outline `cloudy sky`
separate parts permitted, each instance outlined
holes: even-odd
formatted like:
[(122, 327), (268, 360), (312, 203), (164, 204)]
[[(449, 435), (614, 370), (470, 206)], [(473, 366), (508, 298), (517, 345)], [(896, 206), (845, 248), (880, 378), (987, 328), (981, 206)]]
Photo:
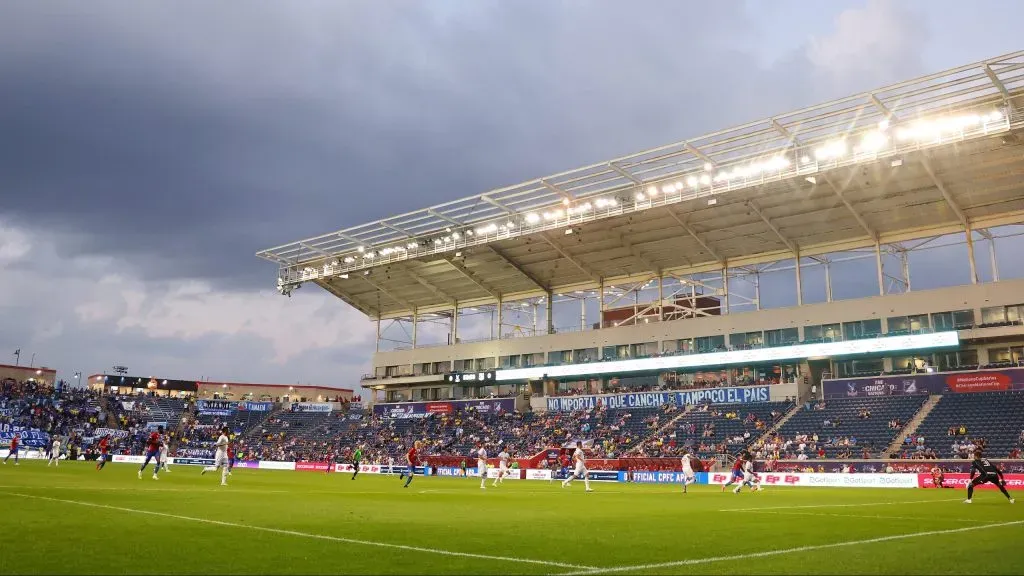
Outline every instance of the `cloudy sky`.
[(124, 363), (137, 375), (283, 383), (303, 382), (352, 387), (369, 367), (375, 328), (358, 313), (314, 288), (283, 299), (274, 290), (275, 268), (252, 255), (259, 249), (531, 178), (1015, 50), (1024, 2), (763, 0), (755, 1), (349, 0), (291, 2), (195, 1), (157, 2), (49, 1), (0, 3), (0, 363), (12, 363), (15, 349), (69, 378), (76, 369), (90, 374)]

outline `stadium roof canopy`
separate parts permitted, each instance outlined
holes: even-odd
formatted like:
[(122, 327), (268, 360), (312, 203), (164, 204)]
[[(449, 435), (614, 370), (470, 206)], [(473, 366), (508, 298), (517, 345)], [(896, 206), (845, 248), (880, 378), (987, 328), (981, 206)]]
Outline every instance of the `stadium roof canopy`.
[(393, 318), (486, 304), (645, 280), (653, 276), (681, 276), (738, 266), (809, 256), (1024, 222), (1024, 55), (1022, 51), (645, 151), (265, 250), (256, 255), (279, 264), (278, 290), (286, 295), (303, 283), (314, 282), (373, 318)]

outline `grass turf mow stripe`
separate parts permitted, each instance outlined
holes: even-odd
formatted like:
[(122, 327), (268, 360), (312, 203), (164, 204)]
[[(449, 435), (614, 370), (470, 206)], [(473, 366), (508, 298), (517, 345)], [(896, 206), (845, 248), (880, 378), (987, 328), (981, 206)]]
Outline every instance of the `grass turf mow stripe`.
[(822, 550), (871, 544), (931, 536), (954, 534), (982, 530), (1020, 525), (1024, 524), (1024, 520), (1020, 520), (944, 530), (937, 530), (895, 535), (827, 544), (796, 547), (792, 548), (734, 555), (691, 559), (650, 564), (591, 569), (568, 573), (563, 576), (574, 576), (596, 574), (643, 571), (685, 566), (707, 564), (717, 562), (736, 561)]
[(469, 558), (483, 560), (522, 563), (583, 570), (597, 570), (598, 568), (551, 561), (524, 558), (506, 557), (453, 551), (355, 539), (258, 526), (151, 511), (93, 503), (12, 492), (3, 492), (5, 495), (109, 510), (189, 521), (235, 528), (241, 528), (271, 533), (351, 544), (393, 549), (438, 555)]

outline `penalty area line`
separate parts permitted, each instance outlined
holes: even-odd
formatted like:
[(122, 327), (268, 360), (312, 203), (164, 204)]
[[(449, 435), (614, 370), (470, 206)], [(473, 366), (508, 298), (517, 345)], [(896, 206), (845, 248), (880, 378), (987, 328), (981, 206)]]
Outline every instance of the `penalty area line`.
[(580, 570), (587, 573), (600, 568), (558, 562), (517, 557), (505, 557), (445, 550), (341, 537), (259, 526), (145, 510), (136, 509), (72, 500), (61, 499), (13, 492), (3, 492), (2, 494), (18, 497), (129, 513), (167, 518), (235, 528), (242, 528), (257, 531), (290, 536), (335, 542), (439, 555), (444, 556), (539, 565)]
[(578, 575), (605, 574), (623, 572), (648, 571), (676, 567), (707, 564), (718, 562), (739, 561), (765, 557), (778, 556), (838, 548), (880, 543), (932, 536), (936, 536), (962, 533), (980, 530), (1023, 525), (1024, 520), (1014, 521), (973, 526), (952, 529), (928, 531), (893, 535), (861, 540), (846, 541), (828, 544), (803, 546), (792, 548), (725, 556), (699, 558), (650, 564), (591, 569), (563, 574), (563, 576)]

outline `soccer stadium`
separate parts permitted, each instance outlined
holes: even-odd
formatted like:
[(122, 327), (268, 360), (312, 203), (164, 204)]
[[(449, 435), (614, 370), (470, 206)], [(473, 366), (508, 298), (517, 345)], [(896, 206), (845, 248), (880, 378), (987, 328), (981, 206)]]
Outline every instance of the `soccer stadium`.
[[(993, 573), (1024, 573), (1024, 557), (1012, 551), (1024, 533), (1024, 511), (1012, 500), (1024, 486), (1024, 289), (1018, 239), (1024, 232), (1024, 52), (1017, 52), (560, 173), (259, 251), (257, 256), (277, 265), (277, 292), (322, 289), (375, 322), (377, 349), (360, 391), (266, 384), (214, 383), (116, 373), (87, 375), (85, 387), (54, 389), (53, 375), (2, 366), (0, 483), (26, 506), (5, 512), (11, 542), (0, 556), (0, 572), (639, 574), (729, 573), (954, 574), (984, 557)], [(56, 526), (76, 539), (19, 541), (18, 534)], [(150, 546), (172, 551), (171, 563), (148, 564)], [(81, 555), (98, 556), (98, 564), (73, 563)]]

